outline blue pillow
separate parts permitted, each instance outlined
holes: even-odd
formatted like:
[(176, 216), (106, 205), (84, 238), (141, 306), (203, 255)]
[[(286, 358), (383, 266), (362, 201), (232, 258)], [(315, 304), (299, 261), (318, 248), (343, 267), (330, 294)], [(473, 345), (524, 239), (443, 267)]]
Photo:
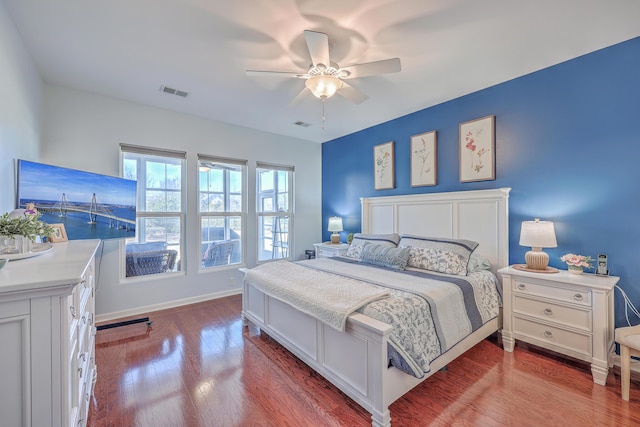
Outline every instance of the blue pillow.
[(409, 248), (399, 248), (376, 244), (369, 243), (363, 247), (361, 258), (361, 262), (393, 269), (402, 270), (406, 267), (410, 252)]

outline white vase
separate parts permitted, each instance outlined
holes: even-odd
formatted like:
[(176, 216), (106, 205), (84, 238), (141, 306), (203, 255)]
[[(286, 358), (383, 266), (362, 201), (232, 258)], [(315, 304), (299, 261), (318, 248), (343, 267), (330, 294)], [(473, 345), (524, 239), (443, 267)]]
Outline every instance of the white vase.
[(576, 266), (568, 265), (568, 269), (569, 273), (574, 274), (582, 274), (583, 272), (583, 267), (579, 266)]
[(8, 236), (0, 236), (0, 254), (20, 254), (27, 253), (31, 251), (31, 241), (27, 237), (20, 235), (14, 235)]

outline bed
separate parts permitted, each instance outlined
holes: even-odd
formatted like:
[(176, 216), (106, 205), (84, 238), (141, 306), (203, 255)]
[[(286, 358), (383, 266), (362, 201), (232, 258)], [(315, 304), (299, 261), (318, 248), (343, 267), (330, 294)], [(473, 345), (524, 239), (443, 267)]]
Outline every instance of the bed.
[[(284, 299), (265, 290), (259, 280), (252, 281), (247, 273), (244, 280), (242, 317), (245, 325), (251, 322), (277, 341), (371, 413), (373, 427), (387, 427), (391, 425), (390, 404), (473, 346), (499, 329), (501, 325), (501, 315), (496, 316), (450, 347), (441, 356), (429, 361), (428, 369), (422, 376), (410, 375), (404, 370), (389, 365), (389, 351), (393, 326), (357, 311), (348, 315), (342, 329), (326, 320), (322, 321), (308, 310), (295, 308)], [(379, 235), (390, 234), (437, 237), (447, 239), (465, 239), (479, 243), (473, 252), (489, 260), (493, 274), (508, 264), (508, 207), (509, 187), (499, 189), (368, 198), (361, 199), (362, 211), (362, 233)], [(381, 295), (371, 295), (372, 302), (379, 299)]]

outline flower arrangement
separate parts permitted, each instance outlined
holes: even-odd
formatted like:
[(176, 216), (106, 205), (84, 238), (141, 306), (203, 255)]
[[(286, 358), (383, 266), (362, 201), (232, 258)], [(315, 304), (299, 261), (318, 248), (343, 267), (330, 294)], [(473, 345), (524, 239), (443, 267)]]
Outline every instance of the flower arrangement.
[(579, 267), (584, 268), (590, 268), (593, 266), (591, 265), (592, 259), (590, 256), (578, 255), (570, 253), (562, 256), (560, 260), (564, 262), (569, 266)]
[(13, 215), (9, 213), (3, 214), (0, 218), (0, 235), (7, 236), (19, 235), (25, 237), (34, 243), (38, 236), (49, 236), (54, 232), (53, 228), (48, 224), (38, 219), (42, 215), (30, 204), (23, 214)]

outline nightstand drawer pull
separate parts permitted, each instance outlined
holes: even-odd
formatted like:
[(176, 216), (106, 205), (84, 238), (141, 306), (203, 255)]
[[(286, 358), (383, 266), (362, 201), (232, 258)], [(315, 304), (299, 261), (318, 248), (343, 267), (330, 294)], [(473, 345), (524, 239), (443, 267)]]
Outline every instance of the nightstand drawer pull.
[(77, 315), (76, 310), (74, 306), (70, 306), (70, 311), (73, 318), (76, 318)]
[(517, 284), (518, 289), (523, 290), (527, 289), (526, 288), (526, 285), (522, 283), (518, 283), (518, 286)]
[(545, 308), (544, 310), (544, 314), (548, 316), (550, 316), (554, 313), (553, 312), (550, 308)]
[(552, 338), (553, 336), (552, 332), (548, 331), (545, 331), (544, 333), (544, 337), (547, 338)]
[(582, 295), (580, 294), (575, 294), (574, 297), (575, 300), (578, 301), (582, 301), (584, 299)]

